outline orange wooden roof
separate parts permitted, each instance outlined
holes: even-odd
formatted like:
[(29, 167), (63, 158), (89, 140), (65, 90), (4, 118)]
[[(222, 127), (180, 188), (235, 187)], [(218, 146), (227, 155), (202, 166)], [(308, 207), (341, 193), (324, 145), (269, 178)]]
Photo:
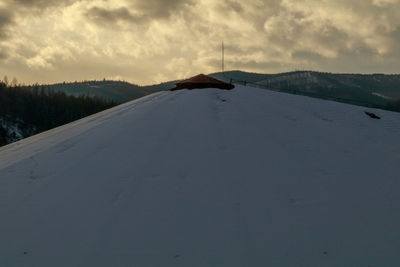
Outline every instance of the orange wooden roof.
[(202, 74), (198, 74), (200, 75), (197, 75), (188, 79), (176, 83), (177, 85), (191, 83), (199, 83), (216, 84), (227, 84), (224, 82), (209, 76)]

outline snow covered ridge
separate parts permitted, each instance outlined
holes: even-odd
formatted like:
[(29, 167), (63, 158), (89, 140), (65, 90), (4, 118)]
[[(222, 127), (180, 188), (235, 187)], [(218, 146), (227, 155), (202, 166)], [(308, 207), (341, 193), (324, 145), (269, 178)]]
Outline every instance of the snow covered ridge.
[[(400, 146), (400, 114), (241, 86), (230, 91), (211, 89), (156, 93), (72, 123), (0, 148), (0, 265), (6, 266), (400, 266), (400, 212), (400, 181), (399, 176)], [(379, 115), (380, 120), (372, 119), (366, 115), (365, 111)]]

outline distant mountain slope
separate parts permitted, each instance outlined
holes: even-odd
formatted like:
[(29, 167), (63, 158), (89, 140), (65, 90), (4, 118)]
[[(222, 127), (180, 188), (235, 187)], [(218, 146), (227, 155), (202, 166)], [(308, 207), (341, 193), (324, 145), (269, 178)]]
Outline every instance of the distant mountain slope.
[[(127, 82), (102, 80), (104, 81), (90, 81), (66, 83), (62, 83), (47, 85), (15, 86), (9, 87), (0, 81), (0, 146), (13, 142), (52, 128), (93, 113), (93, 109), (90, 113), (86, 104), (93, 102), (97, 102), (100, 107), (105, 100), (107, 102), (112, 101), (118, 104), (127, 102), (156, 92), (170, 89), (174, 87), (174, 81), (154, 85), (144, 86), (138, 86)], [(65, 108), (65, 102), (70, 102), (73, 97), (78, 97), (82, 103), (78, 105), (70, 105)], [(65, 119), (67, 113), (72, 115), (68, 115)]]
[(226, 81), (230, 81), (230, 78), (232, 78), (234, 82), (241, 81), (245, 81), (249, 82), (256, 83), (263, 80), (272, 75), (269, 74), (251, 73), (250, 72), (238, 71), (227, 71), (223, 73), (221, 72), (209, 74), (209, 75), (218, 79)]
[(360, 105), (400, 111), (400, 75), (395, 75), (373, 74), (369, 75), (355, 74), (337, 74), (308, 71), (300, 71), (276, 74), (262, 74), (250, 73), (239, 71), (228, 71), (224, 73), (215, 73), (210, 76), (227, 81), (231, 81), (241, 84), (247, 84), (262, 88), (305, 95), (319, 98)]
[(155, 85), (145, 86), (140, 86), (132, 84), (127, 82), (119, 81), (111, 81), (106, 80), (102, 81), (90, 81), (67, 83), (61, 83), (49, 85), (46, 85), (47, 88), (51, 90), (64, 92), (69, 95), (79, 96), (80, 95), (84, 95), (95, 96), (100, 97), (106, 100), (110, 100), (114, 101), (118, 103), (123, 103), (135, 99), (160, 91), (169, 89), (173, 87), (170, 82)]
[(172, 80), (174, 81), (163, 82), (163, 83), (151, 85), (141, 86), (141, 88), (152, 91), (159, 92), (157, 91), (162, 91), (171, 89), (175, 87), (175, 83), (179, 80)]
[[(261, 88), (290, 93), (303, 95), (352, 104), (385, 109), (396, 111), (400, 111), (400, 75), (395, 75), (373, 74), (368, 75), (358, 74), (337, 74), (308, 71), (299, 71), (275, 74), (266, 74), (252, 73), (240, 71), (229, 71), (222, 73), (212, 73), (210, 76), (229, 82), (231, 81), (237, 84), (249, 85)], [(68, 94), (77, 96), (78, 95), (87, 94), (91, 96), (96, 96), (119, 103), (123, 103), (158, 91), (168, 90), (174, 87), (176, 81), (171, 81), (155, 85), (141, 86), (119, 81), (85, 81), (87, 82), (64, 83), (49, 85), (45, 86), (52, 90), (62, 91)]]
[[(400, 114), (396, 113), (238, 85), (234, 90), (203, 89), (159, 92), (6, 146), (0, 149), (0, 265), (9, 267), (30, 266), (239, 266), (338, 266), (343, 267), (366, 266), (400, 266), (400, 184), (399, 173), (400, 151)], [(381, 120), (369, 118), (365, 111), (377, 114)]]

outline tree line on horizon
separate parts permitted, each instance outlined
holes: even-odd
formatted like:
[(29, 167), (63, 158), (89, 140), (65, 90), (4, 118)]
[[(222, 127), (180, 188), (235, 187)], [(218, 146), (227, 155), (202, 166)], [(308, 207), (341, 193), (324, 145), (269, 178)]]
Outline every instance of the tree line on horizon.
[(6, 125), (13, 125), (13, 128), (18, 128), (23, 138), (48, 130), (90, 115), (112, 107), (117, 104), (112, 101), (107, 101), (98, 97), (93, 97), (86, 95), (72, 96), (60, 91), (47, 90), (45, 86), (37, 85), (26, 86), (17, 83), (15, 78), (10, 84), (7, 80), (0, 82), (0, 146), (4, 145), (16, 140), (16, 136), (10, 136), (9, 130)]

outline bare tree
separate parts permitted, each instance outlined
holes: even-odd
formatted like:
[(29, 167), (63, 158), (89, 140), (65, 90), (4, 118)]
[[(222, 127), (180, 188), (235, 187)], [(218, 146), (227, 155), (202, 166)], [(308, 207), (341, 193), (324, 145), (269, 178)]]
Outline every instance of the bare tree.
[(15, 76), (14, 78), (13, 76), (12, 82), (11, 80), (10, 86), (14, 87), (18, 86), (18, 81)]
[(7, 75), (5, 75), (3, 79), (3, 83), (7, 86), (9, 85), (9, 83)]

